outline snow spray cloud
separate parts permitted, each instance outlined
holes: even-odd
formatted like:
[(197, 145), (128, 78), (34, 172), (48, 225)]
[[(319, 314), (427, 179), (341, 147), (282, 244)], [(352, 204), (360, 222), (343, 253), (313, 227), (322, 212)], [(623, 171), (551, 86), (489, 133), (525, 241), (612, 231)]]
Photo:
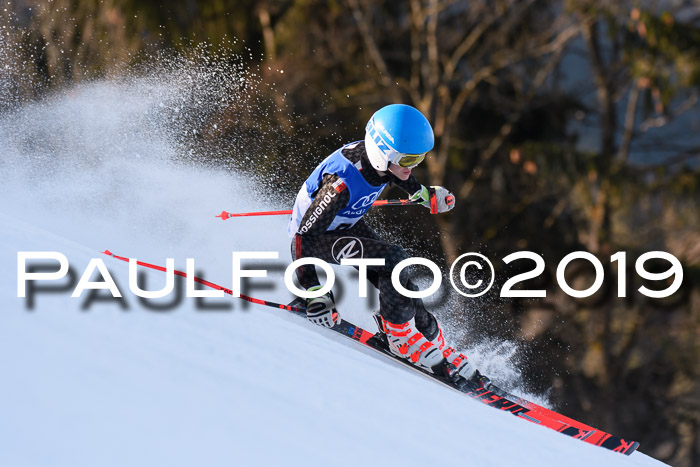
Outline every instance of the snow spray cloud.
[[(222, 165), (238, 156), (235, 152), (223, 154), (208, 152), (205, 156), (200, 149), (203, 141), (216, 139), (221, 128), (228, 128), (227, 140), (236, 140), (235, 126), (230, 121), (253, 121), (256, 79), (256, 75), (244, 71), (240, 61), (217, 59), (209, 55), (202, 47), (190, 56), (158, 56), (114, 79), (92, 81), (59, 91), (37, 102), (24, 102), (20, 105), (5, 105), (0, 116), (0, 170), (5, 179), (14, 185), (14, 197), (5, 200), (6, 204), (25, 203), (36, 207), (48, 202), (61, 205), (119, 212), (115, 202), (122, 205), (143, 201), (144, 190), (135, 189), (137, 184), (147, 181), (149, 171), (176, 167), (193, 169), (202, 165), (194, 163), (219, 158)], [(22, 98), (19, 87), (8, 71), (2, 76), (3, 96), (10, 96), (7, 101), (19, 102)], [(15, 62), (4, 46), (0, 68), (10, 70)]]
[[(230, 269), (220, 266), (221, 248), (250, 250), (268, 242), (279, 250), (285, 250), (287, 242), (280, 220), (258, 220), (246, 236), (238, 234), (229, 227), (212, 228), (211, 209), (252, 207), (267, 208), (263, 203), (270, 198), (262, 193), (251, 178), (231, 171), (240, 159), (252, 157), (235, 143), (246, 136), (257, 123), (265, 120), (264, 103), (255, 92), (260, 83), (255, 73), (246, 71), (236, 57), (211, 56), (203, 46), (189, 55), (160, 55), (111, 79), (94, 80), (57, 91), (38, 100), (26, 100), (18, 87), (12, 101), (17, 104), (0, 108), (0, 174), (3, 186), (0, 211), (4, 223), (42, 229), (52, 236), (81, 245), (91, 255), (109, 246), (143, 257), (196, 257), (213, 275)], [(245, 143), (250, 150), (274, 135), (256, 130), (258, 141)], [(6, 265), (15, 264), (17, 251), (38, 251), (20, 242)], [(61, 250), (56, 245), (41, 245), (44, 251)], [(226, 147), (210, 143), (219, 139), (228, 141)], [(3, 46), (3, 61), (11, 62)]]

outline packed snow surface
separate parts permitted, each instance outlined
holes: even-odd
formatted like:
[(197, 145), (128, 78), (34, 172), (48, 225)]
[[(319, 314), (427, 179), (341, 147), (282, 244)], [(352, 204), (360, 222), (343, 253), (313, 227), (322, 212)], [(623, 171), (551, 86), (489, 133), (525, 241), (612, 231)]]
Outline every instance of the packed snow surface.
[[(124, 83), (103, 81), (0, 114), (0, 174), (3, 194), (0, 203), (0, 372), (0, 466), (98, 466), (399, 465), (518, 465), (523, 466), (664, 465), (640, 452), (628, 457), (583, 443), (487, 407), (366, 352), (320, 328), (284, 312), (227, 297), (219, 299), (163, 298), (160, 311), (144, 306), (129, 288), (129, 265), (99, 253), (105, 250), (159, 265), (174, 257), (176, 269), (184, 270), (186, 259), (194, 257), (197, 271), (213, 282), (231, 287), (232, 251), (278, 251), (280, 260), (248, 263), (247, 268), (277, 266), (266, 278), (254, 279), (249, 294), (285, 303), (293, 298), (282, 284), (282, 271), (290, 261), (285, 216), (220, 220), (213, 217), (223, 209), (234, 212), (289, 208), (271, 202), (250, 179), (234, 172), (183, 161), (170, 129), (176, 105), (172, 90), (156, 79)], [(34, 282), (41, 289), (18, 299), (18, 252), (60, 252), (70, 264), (70, 273), (61, 280)], [(70, 296), (92, 259), (102, 260), (124, 298), (112, 301), (108, 290), (85, 290), (78, 299)], [(371, 307), (361, 298), (346, 298), (342, 307), (344, 317), (372, 330)], [(144, 270), (147, 290), (158, 290), (166, 284), (163, 272)], [(56, 260), (27, 261), (57, 271)], [(352, 292), (352, 277), (339, 274)], [(92, 281), (104, 280), (95, 270)]]

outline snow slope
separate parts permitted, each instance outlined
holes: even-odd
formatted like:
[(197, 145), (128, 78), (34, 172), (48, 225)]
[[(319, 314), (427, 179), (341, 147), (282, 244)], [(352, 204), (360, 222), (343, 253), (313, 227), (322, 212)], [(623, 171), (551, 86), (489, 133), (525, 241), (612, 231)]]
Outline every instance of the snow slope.
[[(250, 181), (236, 174), (173, 161), (181, 148), (171, 142), (168, 126), (153, 109), (173, 107), (172, 90), (163, 91), (162, 81), (147, 80), (130, 84), (105, 82), (79, 87), (68, 93), (0, 116), (0, 176), (3, 194), (0, 203), (0, 454), (1, 466), (130, 466), (375, 465), (650, 465), (664, 465), (639, 452), (627, 457), (580, 442), (501, 413), (358, 350), (320, 328), (278, 310), (251, 305), (231, 298), (205, 300), (228, 308), (204, 309), (192, 298), (160, 312), (144, 307), (129, 290), (128, 265), (100, 254), (104, 249), (164, 266), (166, 257), (175, 257), (176, 268), (184, 270), (186, 258), (193, 258), (206, 277), (229, 288), (231, 279), (230, 251), (279, 251), (281, 268), (289, 263), (284, 217), (262, 217), (223, 221), (213, 218), (221, 210), (237, 211), (282, 208), (264, 204)], [(31, 310), (27, 299), (17, 298), (17, 253), (21, 251), (56, 251), (65, 255), (78, 279), (92, 258), (102, 258), (125, 300), (88, 300), (89, 290), (80, 298), (70, 298), (76, 281), (56, 280), (61, 290), (36, 293)], [(291, 300), (277, 271), (249, 294), (285, 302)], [(357, 299), (347, 299), (342, 306), (346, 318), (373, 329), (367, 304)], [(162, 272), (147, 271), (148, 289), (158, 289), (165, 283)]]

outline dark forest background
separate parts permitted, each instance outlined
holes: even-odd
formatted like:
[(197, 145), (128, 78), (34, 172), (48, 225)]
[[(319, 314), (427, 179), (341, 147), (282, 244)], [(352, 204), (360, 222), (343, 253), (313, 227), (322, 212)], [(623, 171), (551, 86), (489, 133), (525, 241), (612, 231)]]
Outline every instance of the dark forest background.
[[(277, 195), (290, 201), (311, 167), (342, 143), (363, 138), (365, 122), (377, 108), (390, 103), (407, 103), (419, 108), (435, 126), (436, 148), (415, 173), (426, 184), (447, 186), (457, 195), (457, 207), (449, 215), (431, 216), (421, 210), (391, 210), (392, 228), (410, 246), (416, 237), (437, 240), (419, 244), (419, 253), (448, 264), (463, 252), (480, 251), (493, 260), (500, 279), (533, 269), (527, 260), (505, 265), (500, 259), (515, 251), (530, 250), (542, 255), (548, 265), (539, 277), (520, 284), (523, 288), (548, 290), (544, 299), (500, 299), (474, 299), (466, 305), (470, 315), (457, 313), (474, 336), (520, 342), (530, 355), (521, 368), (534, 390), (551, 390), (550, 396), (567, 415), (641, 442), (643, 452), (677, 466), (700, 466), (700, 109), (700, 9), (690, 1), (486, 0), (327, 1), (303, 0), (211, 0), (170, 2), (149, 0), (3, 0), (0, 16), (6, 46), (17, 51), (13, 69), (22, 79), (4, 74), (0, 110), (88, 80), (114, 77), (160, 53), (186, 54), (198, 48), (247, 68), (255, 75), (256, 112), (242, 112), (245, 102), (229, 106), (210, 129), (197, 135), (197, 149), (239, 169), (280, 174)], [(592, 297), (575, 299), (563, 293), (554, 280), (558, 261), (574, 250), (595, 254), (605, 268), (604, 286)], [(669, 298), (653, 299), (637, 291), (642, 284), (659, 291), (673, 280), (645, 283), (634, 271), (635, 258), (651, 250), (669, 251), (683, 264), (683, 287)], [(581, 260), (566, 269), (571, 286), (585, 290), (593, 281), (593, 267)], [(627, 253), (627, 297), (618, 298), (619, 263), (609, 260), (619, 250)], [(651, 272), (664, 272), (670, 264), (660, 259), (644, 265)], [(255, 153), (255, 164), (236, 156)]]

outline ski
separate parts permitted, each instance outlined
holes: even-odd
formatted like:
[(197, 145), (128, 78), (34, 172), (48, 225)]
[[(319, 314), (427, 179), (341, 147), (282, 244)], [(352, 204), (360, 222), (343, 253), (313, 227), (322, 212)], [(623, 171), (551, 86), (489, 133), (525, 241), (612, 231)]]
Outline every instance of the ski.
[[(477, 377), (470, 380), (462, 378), (453, 381), (448, 377), (435, 374), (409, 363), (408, 360), (397, 357), (389, 351), (386, 339), (382, 332), (372, 333), (349, 322), (343, 320), (330, 330), (349, 338), (395, 361), (407, 368), (496, 409), (509, 412), (517, 417), (551, 429), (570, 437), (626, 455), (631, 455), (639, 446), (638, 442), (624, 439), (577, 421), (532, 402), (509, 393), (494, 384), (477, 372)], [(285, 309), (292, 313), (305, 318), (304, 301), (296, 298)]]
[[(626, 455), (631, 455), (639, 446), (638, 442), (623, 439), (577, 421), (527, 400), (511, 394), (495, 385), (486, 377), (477, 373), (470, 381), (462, 378), (453, 379), (428, 371), (394, 355), (389, 351), (385, 335), (380, 331), (373, 333), (342, 319), (341, 322), (332, 328), (322, 328), (328, 331), (333, 331), (397, 362), (406, 368), (431, 379), (436, 382), (496, 409), (509, 412), (517, 417), (551, 429), (570, 437)], [(305, 302), (298, 298), (286, 305), (243, 295), (236, 297), (250, 302), (284, 310), (306, 319)], [(221, 291), (235, 297), (231, 290), (200, 278), (194, 277), (195, 282)], [(137, 265), (165, 272), (166, 268), (137, 260)], [(117, 255), (106, 249), (102, 253), (122, 261), (128, 262), (129, 258)], [(185, 272), (175, 270), (173, 274), (183, 277), (188, 277)], [(382, 328), (378, 322), (378, 330)]]

